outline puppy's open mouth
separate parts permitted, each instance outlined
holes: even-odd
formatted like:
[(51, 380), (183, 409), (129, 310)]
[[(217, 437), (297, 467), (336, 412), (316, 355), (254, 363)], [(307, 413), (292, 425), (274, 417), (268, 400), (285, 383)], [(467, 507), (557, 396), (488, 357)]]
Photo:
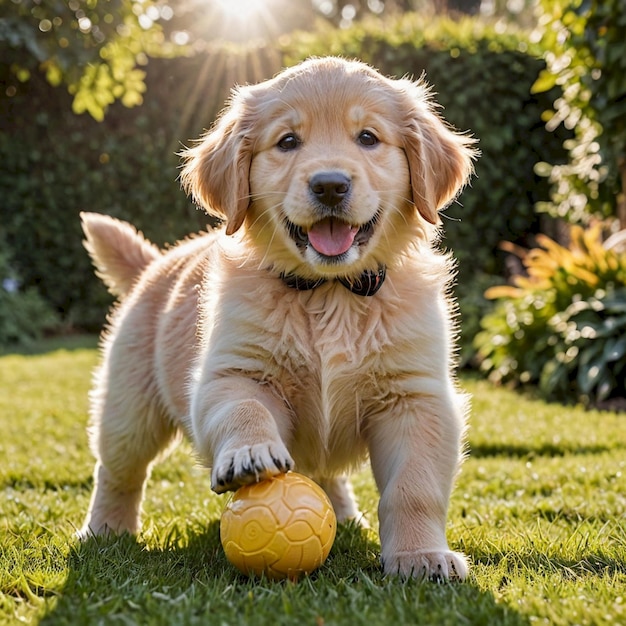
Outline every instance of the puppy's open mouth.
[(378, 214), (364, 225), (356, 226), (342, 220), (332, 217), (327, 218), (315, 223), (310, 228), (304, 228), (286, 220), (286, 224), (289, 234), (299, 248), (305, 249), (310, 245), (319, 255), (330, 258), (339, 258), (354, 246), (363, 246), (370, 240), (378, 219)]

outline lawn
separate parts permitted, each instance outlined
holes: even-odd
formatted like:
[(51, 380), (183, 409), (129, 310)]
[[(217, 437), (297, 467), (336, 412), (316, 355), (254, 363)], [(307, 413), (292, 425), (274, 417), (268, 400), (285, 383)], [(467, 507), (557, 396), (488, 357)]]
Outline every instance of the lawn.
[[(552, 405), (468, 378), (462, 384), (475, 396), (469, 435), (470, 454), (461, 471), (451, 505), (448, 527), (451, 544), (469, 555), (474, 566), (467, 582), (459, 584), (405, 582), (383, 577), (378, 564), (378, 535), (350, 526), (341, 527), (329, 559), (320, 570), (297, 584), (245, 580), (225, 560), (218, 540), (218, 521), (225, 499), (211, 494), (207, 473), (195, 465), (186, 443), (155, 470), (147, 492), (143, 532), (138, 539), (97, 540), (77, 546), (72, 534), (82, 520), (90, 494), (92, 462), (85, 433), (90, 373), (96, 362), (95, 340), (79, 338), (63, 345), (45, 344), (31, 354), (5, 354), (0, 360), (0, 623), (61, 624), (267, 624), (276, 625), (440, 624), (626, 624), (626, 414), (587, 412), (581, 408)], [(376, 494), (369, 471), (365, 468), (355, 479), (357, 496), (372, 525), (376, 526)]]

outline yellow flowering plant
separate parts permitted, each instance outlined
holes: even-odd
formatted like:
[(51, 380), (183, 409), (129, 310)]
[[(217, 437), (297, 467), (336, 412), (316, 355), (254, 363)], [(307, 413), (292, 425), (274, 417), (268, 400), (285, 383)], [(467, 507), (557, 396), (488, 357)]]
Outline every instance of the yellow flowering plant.
[(600, 226), (586, 229), (574, 225), (571, 230), (571, 243), (566, 247), (543, 235), (537, 235), (538, 248), (524, 250), (506, 243), (503, 248), (520, 256), (526, 274), (514, 277), (511, 285), (493, 287), (487, 290), (486, 297), (497, 301), (495, 308), (481, 319), (481, 330), (474, 339), (481, 368), (495, 383), (535, 384), (545, 398), (564, 402), (577, 401), (594, 404), (625, 394), (626, 360), (626, 254), (602, 246)]

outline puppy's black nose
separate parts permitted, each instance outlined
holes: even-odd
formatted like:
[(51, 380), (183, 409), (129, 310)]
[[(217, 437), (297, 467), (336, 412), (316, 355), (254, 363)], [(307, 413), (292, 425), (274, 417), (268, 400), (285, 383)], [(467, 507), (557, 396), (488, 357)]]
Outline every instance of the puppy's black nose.
[(332, 171), (326, 172), (319, 172), (312, 177), (309, 182), (309, 188), (316, 199), (323, 204), (330, 207), (334, 207), (347, 197), (351, 189), (351, 181), (349, 177), (340, 172)]

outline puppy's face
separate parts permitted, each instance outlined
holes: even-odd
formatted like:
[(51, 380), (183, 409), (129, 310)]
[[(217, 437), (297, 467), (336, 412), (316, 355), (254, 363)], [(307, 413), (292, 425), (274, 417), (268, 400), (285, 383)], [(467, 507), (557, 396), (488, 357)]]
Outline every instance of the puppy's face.
[(425, 238), (437, 222), (437, 211), (454, 197), (471, 172), (471, 140), (450, 131), (433, 112), (422, 83), (388, 80), (364, 64), (329, 58), (305, 62), (267, 82), (240, 90), (216, 127), (199, 146), (187, 152), (182, 182), (209, 211), (214, 210), (227, 219), (227, 232), (232, 233), (244, 224), (249, 239), (261, 252), (264, 264), (284, 273), (295, 273), (305, 278), (355, 276), (366, 270), (392, 264), (415, 238)]
[(289, 82), (266, 103), (267, 122), (257, 138), (250, 174), (251, 203), (248, 223), (256, 241), (265, 241), (265, 247), (279, 254), (281, 266), (291, 265), (300, 274), (322, 276), (360, 272), (366, 266), (376, 268), (382, 252), (406, 226), (405, 219), (412, 214), (409, 166), (395, 126), (385, 108), (389, 104), (377, 85), (368, 84), (362, 75), (332, 75), (319, 83), (312, 79)]

